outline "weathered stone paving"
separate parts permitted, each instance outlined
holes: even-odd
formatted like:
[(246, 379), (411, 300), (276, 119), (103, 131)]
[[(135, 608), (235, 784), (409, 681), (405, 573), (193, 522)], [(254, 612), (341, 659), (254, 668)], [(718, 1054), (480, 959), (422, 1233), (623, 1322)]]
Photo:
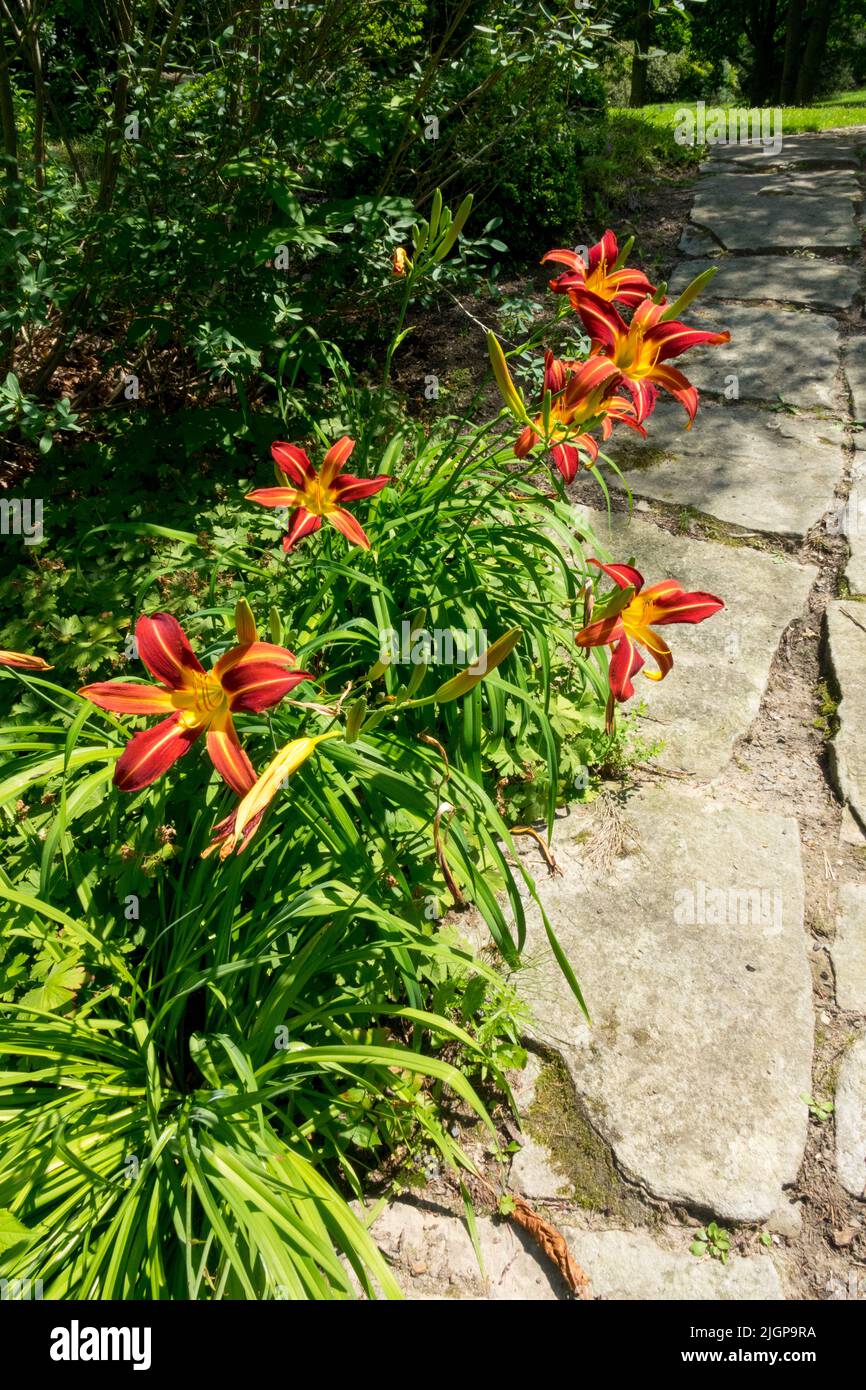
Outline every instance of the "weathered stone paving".
[(833, 766), (841, 795), (847, 801), (860, 824), (866, 828), (866, 677), (866, 606), (850, 601), (839, 601), (830, 605), (827, 611), (827, 640), (830, 659), (841, 698), (838, 708), (839, 729), (832, 745)]
[(681, 263), (669, 281), (669, 296), (677, 297), (697, 275), (712, 267), (718, 272), (700, 296), (703, 301), (733, 299), (743, 301), (771, 301), (843, 310), (851, 305), (860, 287), (860, 277), (853, 267), (811, 256), (725, 256)]
[(684, 430), (685, 415), (677, 403), (660, 401), (653, 416), (652, 438), (640, 447), (641, 441), (620, 438), (616, 455), (623, 472), (623, 483), (634, 495), (692, 509), (747, 531), (802, 538), (832, 506), (834, 491), (844, 470), (843, 435), (840, 425), (831, 419), (817, 421), (781, 412), (775, 413), (737, 402), (717, 403), (703, 400), (692, 430)]
[(714, 331), (729, 330), (732, 341), (724, 346), (694, 350), (689, 359), (689, 378), (701, 391), (722, 395), (729, 387), (733, 373), (739, 400), (789, 404), (801, 408), (832, 408), (835, 399), (834, 382), (839, 365), (839, 327), (833, 318), (799, 309), (768, 308), (728, 303), (693, 306), (688, 316), (689, 325)]
[(839, 894), (836, 933), (831, 952), (835, 978), (836, 1001), (841, 1009), (866, 1015), (866, 884), (847, 883), (840, 886)]
[(854, 219), (854, 202), (857, 192), (853, 172), (857, 169), (862, 147), (859, 140), (830, 141), (802, 139), (785, 143), (784, 152), (770, 154), (760, 147), (714, 146), (696, 190), (691, 219), (694, 225), (710, 234), (725, 250), (739, 252), (777, 252), (785, 254), (798, 250), (845, 251), (860, 245), (860, 235)]
[(530, 913), (530, 956), (534, 963), (521, 974), (521, 990), (533, 1008), (537, 1035), (561, 1054), (594, 1124), (611, 1146), (622, 1169), (654, 1195), (736, 1220), (761, 1222), (782, 1202), (782, 1187), (796, 1176), (805, 1141), (807, 1113), (799, 1097), (811, 1086), (812, 1006), (803, 927), (803, 888), (797, 822), (725, 803), (678, 786), (645, 791), (630, 800), (623, 814), (635, 837), (631, 848), (603, 872), (593, 872), (586, 855), (593, 838), (591, 812), (578, 812), (559, 821), (553, 849), (562, 876), (544, 880), (543, 903), (556, 933), (582, 984), (593, 1023), (587, 1027), (554, 960), (542, 951), (543, 929), (538, 914)]
[(866, 1196), (866, 1038), (861, 1038), (846, 1055), (842, 1063), (836, 1095), (836, 1140), (837, 1164), (840, 1180), (848, 1192), (859, 1198)]
[[(373, 1234), (402, 1274), (404, 1288), (410, 1299), (448, 1298), (523, 1301), (559, 1300), (567, 1294), (556, 1272), (540, 1262), (534, 1249), (512, 1226), (481, 1217), (476, 1221), (483, 1266), (481, 1271), (465, 1223), (439, 1209), (402, 1201), (391, 1204), (373, 1226)], [(726, 1266), (709, 1258), (698, 1260), (689, 1254), (681, 1231), (664, 1232), (670, 1249), (642, 1232), (595, 1232), (562, 1226), (574, 1257), (589, 1277), (595, 1296), (607, 1299), (720, 1300), (781, 1299), (784, 1295), (774, 1263), (768, 1255), (734, 1256)]]

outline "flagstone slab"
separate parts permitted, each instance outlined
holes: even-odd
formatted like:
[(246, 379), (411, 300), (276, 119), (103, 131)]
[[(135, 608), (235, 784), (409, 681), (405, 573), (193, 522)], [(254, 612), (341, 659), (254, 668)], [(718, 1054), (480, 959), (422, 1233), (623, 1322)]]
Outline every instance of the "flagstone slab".
[(574, 1257), (589, 1277), (593, 1296), (606, 1300), (680, 1301), (685, 1300), (782, 1300), (785, 1296), (773, 1260), (768, 1256), (734, 1257), (725, 1265), (709, 1257), (696, 1258), (685, 1249), (673, 1250), (662, 1248), (652, 1236), (640, 1231), (609, 1231), (572, 1233), (566, 1226), (569, 1247)]
[(624, 805), (627, 850), (602, 871), (591, 866), (596, 830), (591, 806), (559, 818), (552, 847), (561, 875), (537, 880), (541, 901), (584, 992), (593, 1026), (587, 1025), (549, 948), (538, 910), (528, 901), (528, 944), (516, 985), (531, 1010), (535, 1035), (560, 1055), (593, 1124), (612, 1149), (623, 1174), (663, 1199), (730, 1220), (763, 1221), (783, 1203), (782, 1188), (795, 1180), (805, 1145), (808, 1113), (800, 1097), (810, 1089), (813, 1010), (803, 917), (804, 895), (797, 821), (678, 786), (643, 790)]
[(717, 257), (723, 254), (722, 248), (710, 233), (691, 224), (686, 224), (681, 235), (678, 245), (678, 249), (685, 257)]
[[(480, 1216), (475, 1219), (483, 1267), (482, 1272), (464, 1219), (424, 1201), (423, 1194), (417, 1202), (399, 1200), (389, 1204), (370, 1229), (393, 1266), (405, 1294), (412, 1301), (450, 1298), (493, 1301), (564, 1301), (572, 1296), (554, 1268), (538, 1247), (508, 1222)], [(589, 1231), (573, 1228), (558, 1219), (572, 1256), (590, 1279), (589, 1297), (602, 1299), (741, 1300), (778, 1299), (785, 1297), (770, 1255), (733, 1256), (725, 1267), (710, 1258), (698, 1259), (687, 1252), (688, 1232), (672, 1227), (660, 1232), (666, 1246), (642, 1231)]]
[(834, 318), (800, 309), (769, 308), (731, 303), (701, 304), (693, 304), (683, 316), (689, 326), (714, 332), (729, 331), (732, 339), (726, 344), (690, 349), (686, 360), (676, 362), (695, 386), (719, 396), (732, 389), (732, 375), (740, 401), (785, 402), (801, 408), (833, 408), (835, 397), (834, 384), (840, 361), (840, 328)]
[(858, 201), (862, 196), (857, 172), (837, 169), (791, 170), (764, 173), (722, 168), (702, 174), (696, 186), (696, 197), (720, 210), (730, 210), (752, 202), (757, 198), (819, 198), (823, 201), (836, 198)]
[(840, 1181), (847, 1191), (857, 1198), (866, 1197), (866, 1038), (862, 1038), (846, 1052), (841, 1065), (835, 1103), (837, 1169)]
[(736, 741), (747, 733), (757, 714), (767, 685), (771, 663), (786, 626), (802, 611), (818, 570), (752, 549), (675, 535), (625, 513), (608, 514), (582, 509), (600, 545), (618, 561), (632, 558), (648, 584), (666, 578), (676, 578), (685, 588), (706, 591), (722, 597), (727, 607), (699, 625), (668, 627), (665, 634), (674, 655), (674, 669), (662, 683), (636, 678), (636, 693), (646, 706), (640, 729), (643, 738), (665, 741), (657, 760), (661, 766), (684, 770), (706, 779), (718, 775), (728, 763)]
[(858, 422), (866, 423), (866, 337), (856, 336), (848, 339), (845, 344), (844, 363), (844, 373), (851, 393), (853, 418)]
[(866, 477), (863, 469), (855, 467), (851, 489), (847, 498), (840, 508), (837, 519), (839, 527), (849, 544), (850, 554), (845, 571), (845, 578), (852, 594), (866, 595)]
[(859, 168), (866, 148), (866, 133), (858, 131), (843, 134), (827, 133), (808, 133), (797, 135), (786, 135), (782, 129), (782, 148), (777, 151), (761, 140), (732, 144), (714, 144), (709, 147), (707, 164), (731, 163), (740, 168), (768, 171), (778, 169), (786, 170), (792, 167), (833, 168)]
[(848, 883), (841, 885), (839, 892), (836, 934), (831, 950), (835, 980), (836, 1002), (841, 1009), (866, 1014), (866, 885)]
[(839, 729), (830, 745), (831, 763), (840, 793), (849, 804), (856, 819), (866, 828), (866, 605), (839, 599), (828, 606), (826, 613), (827, 635), (827, 650), (841, 697), (837, 712)]
[(851, 305), (861, 286), (860, 275), (856, 268), (814, 257), (796, 256), (723, 257), (700, 260), (689, 260), (677, 266), (669, 282), (668, 297), (675, 299), (696, 276), (711, 268), (718, 272), (701, 292), (701, 300), (769, 300), (843, 310)]
[[(835, 421), (761, 411), (743, 402), (715, 403), (703, 400), (692, 430), (684, 430), (685, 414), (677, 403), (660, 400), (649, 423), (649, 437), (645, 442), (620, 433), (614, 451), (626, 484), (634, 495), (694, 509), (729, 524), (760, 533), (803, 537), (833, 505), (834, 490), (845, 469), (843, 428)], [(612, 476), (611, 487), (622, 485)]]
[(854, 220), (854, 202), (847, 192), (829, 189), (824, 195), (801, 191), (785, 196), (761, 192), (761, 179), (753, 180), (745, 172), (728, 176), (716, 175), (698, 182), (691, 212), (691, 222), (711, 233), (724, 248), (730, 251), (773, 251), (784, 253), (799, 249), (846, 250), (860, 245), (860, 236)]

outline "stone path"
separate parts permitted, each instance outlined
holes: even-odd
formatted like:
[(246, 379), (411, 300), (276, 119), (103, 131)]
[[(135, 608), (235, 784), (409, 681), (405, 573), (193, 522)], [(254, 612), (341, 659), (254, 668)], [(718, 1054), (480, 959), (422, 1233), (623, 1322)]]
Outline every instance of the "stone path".
[[(866, 800), (866, 432), (866, 341), (860, 249), (866, 131), (788, 138), (776, 156), (753, 147), (716, 147), (703, 167), (671, 286), (674, 294), (709, 263), (719, 272), (687, 321), (732, 330), (728, 349), (690, 355), (682, 365), (703, 394), (695, 428), (686, 433), (681, 408), (660, 403), (645, 446), (618, 437), (616, 456), (636, 505), (608, 516), (583, 505), (582, 521), (618, 559), (632, 559), (650, 581), (669, 576), (724, 596), (726, 611), (701, 627), (670, 629), (675, 669), (661, 686), (642, 681), (642, 736), (665, 741), (653, 771), (638, 773), (633, 789), (559, 816), (553, 847), (560, 874), (548, 878), (533, 846), (527, 850), (546, 912), (585, 990), (593, 1026), (585, 1025), (551, 956), (539, 914), (530, 903), (526, 964), (514, 979), (531, 1012), (532, 1066), (518, 1084), (527, 1137), (512, 1166), (511, 1184), (558, 1224), (598, 1297), (659, 1299), (866, 1297), (866, 1205)], [(503, 1223), (480, 1221), (481, 1274), (464, 1223), (421, 1200), (388, 1208), (376, 1228), (416, 1297), (563, 1298), (550, 1269)], [(734, 1246), (729, 1264), (690, 1253), (696, 1227), (712, 1219), (726, 1226)], [(835, 1100), (830, 1119), (816, 1102)]]

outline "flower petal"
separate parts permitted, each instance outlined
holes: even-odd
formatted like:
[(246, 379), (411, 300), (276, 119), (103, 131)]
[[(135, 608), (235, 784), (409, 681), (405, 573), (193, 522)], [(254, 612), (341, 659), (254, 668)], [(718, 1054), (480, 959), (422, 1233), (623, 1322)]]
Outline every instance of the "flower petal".
[(655, 625), (690, 623), (695, 624), (700, 623), (725, 607), (724, 601), (712, 594), (701, 591), (686, 592), (680, 589), (675, 593), (655, 595), (649, 590), (642, 596), (647, 600), (645, 612), (646, 621)]
[(268, 642), (256, 641), (251, 643), (233, 647), (219, 658), (213, 669), (214, 676), (220, 681), (228, 671), (241, 664), (259, 661), (268, 661), (274, 664), (286, 666), (295, 666), (297, 659), (294, 653), (280, 646)]
[(301, 488), (307, 477), (312, 471), (312, 466), (306, 452), (297, 446), (286, 442), (278, 441), (273, 444), (271, 450), (273, 458), (279, 469), (290, 477)]
[(624, 631), (621, 615), (615, 614), (595, 621), (589, 624), (576, 634), (575, 641), (576, 645), (585, 648), (612, 644), (622, 636)]
[(136, 624), (136, 641), (141, 659), (150, 673), (169, 687), (175, 689), (187, 684), (190, 673), (204, 674), (204, 669), (195, 656), (183, 629), (174, 617), (165, 613), (157, 613), (152, 617), (142, 616)]
[(353, 544), (365, 549), (370, 549), (370, 543), (363, 529), (354, 517), (347, 510), (338, 507), (327, 514), (326, 519)]
[(640, 626), (632, 629), (632, 636), (649, 650), (654, 657), (657, 665), (657, 670), (645, 670), (644, 674), (647, 678), (658, 681), (664, 678), (673, 667), (673, 657), (666, 642), (648, 626)]
[(323, 521), (321, 516), (307, 511), (305, 507), (300, 507), (294, 514), (288, 531), (282, 542), (283, 548), (287, 554), (301, 539), (319, 530)]
[(245, 500), (252, 501), (264, 506), (276, 508), (280, 507), (293, 508), (298, 506), (304, 494), (294, 489), (275, 487), (257, 489), (246, 495)]
[(646, 332), (645, 341), (656, 345), (659, 349), (658, 360), (663, 361), (676, 356), (694, 346), (726, 343), (730, 341), (730, 332), (710, 332), (688, 328), (685, 324), (677, 321), (668, 321), (656, 325)]
[(614, 350), (618, 339), (627, 335), (629, 330), (614, 306), (588, 290), (581, 289), (569, 291), (569, 296), (591, 339), (593, 349), (604, 352)]
[(113, 783), (123, 792), (135, 792), (151, 784), (164, 773), (181, 757), (187, 753), (201, 731), (200, 727), (188, 727), (180, 722), (181, 717), (178, 713), (154, 726), (135, 735), (125, 749), (116, 766)]
[(361, 479), (349, 474), (340, 474), (334, 479), (333, 488), (335, 495), (340, 502), (361, 499), (378, 493), (386, 486), (392, 482), (391, 477), (386, 475), (377, 475), (369, 479)]
[(320, 483), (323, 488), (331, 486), (336, 476), (340, 473), (355, 447), (355, 440), (349, 436), (344, 436), (330, 447), (324, 457), (319, 476)]
[(595, 558), (588, 558), (588, 563), (594, 565), (609, 577), (621, 588), (627, 588), (633, 586), (636, 594), (641, 591), (644, 581), (642, 575), (632, 566), (620, 563), (606, 564)]
[(634, 694), (633, 677), (640, 671), (644, 664), (644, 660), (631, 637), (625, 631), (614, 648), (609, 667), (609, 678), (610, 688), (616, 700), (621, 702), (630, 699)]
[(283, 667), (267, 662), (238, 663), (224, 675), (222, 685), (228, 697), (229, 706), (232, 711), (258, 712), (274, 705), (299, 684), (312, 678), (309, 672), (301, 671), (286, 671)]
[(167, 714), (173, 710), (172, 691), (145, 683), (119, 682), (104, 682), (90, 685), (79, 690), (78, 694), (104, 709), (117, 713), (133, 715)]
[(689, 422), (687, 428), (691, 428), (696, 414), (699, 402), (699, 396), (697, 390), (680, 371), (668, 365), (658, 363), (652, 371), (652, 380), (660, 385), (682, 404), (687, 413)]
[(207, 750), (215, 768), (226, 783), (240, 796), (245, 795), (255, 783), (256, 775), (252, 764), (239, 743), (231, 717), (227, 715), (222, 722), (222, 727), (211, 726), (206, 733)]

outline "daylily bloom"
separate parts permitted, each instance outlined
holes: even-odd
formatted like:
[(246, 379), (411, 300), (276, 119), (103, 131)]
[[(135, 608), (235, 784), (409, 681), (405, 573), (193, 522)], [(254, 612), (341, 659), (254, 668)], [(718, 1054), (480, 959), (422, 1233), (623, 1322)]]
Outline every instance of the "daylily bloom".
[(609, 229), (588, 252), (588, 265), (580, 254), (572, 250), (561, 248), (551, 250), (542, 257), (541, 263), (554, 262), (565, 265), (568, 269), (549, 282), (551, 289), (558, 293), (568, 293), (572, 300), (575, 291), (588, 290), (606, 301), (617, 301), (634, 308), (646, 297), (654, 295), (656, 290), (642, 270), (636, 269), (616, 268), (620, 255), (616, 237)]
[(599, 452), (599, 443), (588, 431), (600, 426), (603, 439), (610, 438), (614, 420), (620, 420), (644, 434), (643, 428), (637, 423), (635, 407), (626, 398), (614, 394), (622, 374), (609, 359), (598, 356), (583, 363), (557, 360), (549, 349), (545, 353), (544, 390), (552, 395), (546, 435), (544, 414), (537, 415), (533, 425), (526, 426), (514, 444), (514, 454), (522, 459), (537, 444), (546, 438), (554, 462), (566, 482), (572, 482), (579, 468), (581, 448), (594, 462)]
[(105, 682), (84, 687), (79, 693), (102, 708), (117, 713), (135, 715), (167, 714), (160, 723), (133, 736), (116, 765), (114, 782), (121, 791), (135, 792), (152, 783), (185, 754), (200, 735), (205, 734), (208, 754), (221, 777), (241, 796), (255, 779), (254, 770), (238, 741), (232, 714), (243, 711), (258, 712), (273, 706), (302, 681), (311, 678), (307, 672), (294, 669), (297, 659), (288, 649), (255, 639), (255, 631), (239, 616), (238, 627), (243, 634), (242, 641), (219, 658), (212, 670), (207, 673), (198, 661), (180, 624), (169, 614), (158, 613), (151, 617), (141, 616), (136, 626), (136, 641), (142, 662), (159, 683)]
[(412, 262), (408, 255), (407, 251), (402, 247), (397, 247), (392, 254), (392, 272), (395, 276), (400, 277), (405, 276), (408, 270), (412, 269)]
[(355, 447), (355, 441), (346, 435), (332, 445), (325, 455), (320, 472), (316, 473), (305, 451), (291, 443), (277, 442), (272, 447), (272, 455), (279, 469), (288, 476), (293, 485), (258, 489), (247, 495), (247, 499), (268, 507), (285, 507), (295, 509), (289, 530), (283, 541), (283, 549), (287, 552), (301, 539), (319, 529), (324, 518), (353, 544), (369, 549), (369, 540), (357, 520), (341, 504), (378, 494), (392, 479), (384, 474), (366, 480), (340, 471)]
[(0, 650), (0, 664), (19, 669), (34, 671), (43, 671), (52, 670), (51, 666), (40, 657), (33, 655)]
[(727, 343), (731, 334), (726, 331), (717, 333), (689, 328), (677, 320), (663, 321), (665, 307), (645, 298), (637, 307), (630, 322), (626, 324), (615, 308), (595, 294), (581, 290), (576, 297), (576, 308), (591, 338), (593, 354), (606, 356), (620, 370), (624, 382), (635, 402), (638, 423), (642, 423), (654, 409), (658, 387), (665, 389), (682, 404), (688, 415), (690, 428), (698, 408), (698, 392), (681, 372), (667, 364), (667, 359), (677, 356), (694, 345)]
[(295, 772), (312, 754), (321, 741), (341, 736), (341, 731), (335, 730), (322, 735), (299, 738), (288, 743), (273, 758), (259, 778), (255, 779), (232, 814), (215, 826), (213, 840), (201, 856), (206, 857), (219, 848), (220, 858), (225, 859), (236, 850), (240, 853), (246, 849), (266, 810), (287, 778)]
[(621, 703), (634, 695), (632, 679), (645, 664), (637, 646), (645, 647), (654, 657), (658, 669), (646, 671), (644, 675), (653, 680), (662, 680), (672, 668), (673, 660), (669, 647), (651, 626), (678, 623), (699, 623), (725, 607), (723, 601), (714, 595), (703, 592), (686, 592), (676, 580), (668, 579), (644, 589), (644, 579), (636, 569), (626, 564), (604, 564), (595, 558), (588, 562), (597, 566), (623, 591), (632, 591), (625, 599), (612, 595), (598, 603), (595, 611), (606, 610), (576, 634), (576, 644), (586, 649), (608, 644), (614, 647), (609, 666), (609, 679), (612, 696)]

